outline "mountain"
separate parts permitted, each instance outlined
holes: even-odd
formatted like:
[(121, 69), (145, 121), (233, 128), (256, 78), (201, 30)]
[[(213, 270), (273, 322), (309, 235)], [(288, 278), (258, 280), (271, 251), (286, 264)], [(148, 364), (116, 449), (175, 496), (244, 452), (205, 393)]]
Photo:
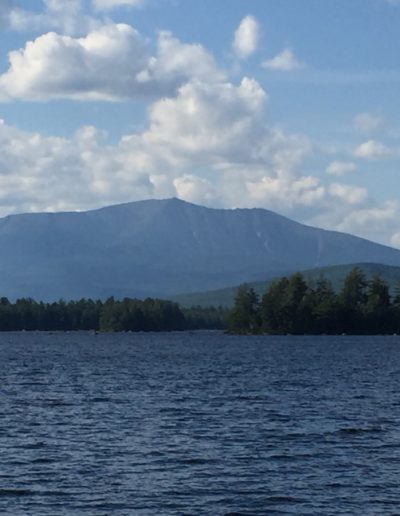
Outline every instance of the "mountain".
[(324, 266), (360, 262), (372, 262), (400, 266), (400, 251), (349, 235), (305, 226), (272, 212), (261, 209), (211, 209), (191, 204), (176, 199), (133, 202), (86, 212), (25, 214), (8, 216), (0, 220), (0, 295), (13, 299), (22, 296), (45, 300), (87, 297), (159, 296), (166, 297), (179, 293), (215, 289), (251, 281), (263, 280), (290, 272)]
[[(400, 285), (400, 267), (386, 265), (373, 263), (358, 263), (356, 264), (351, 264), (317, 268), (309, 270), (301, 271), (307, 282), (314, 282), (322, 276), (331, 282), (334, 289), (338, 292), (342, 286), (345, 278), (350, 271), (355, 267), (360, 268), (364, 273), (368, 281), (377, 274), (387, 283), (392, 294), (399, 283)], [(233, 306), (235, 296), (239, 287), (238, 286), (221, 289), (194, 293), (176, 295), (172, 297), (172, 300), (178, 302), (182, 307), (202, 306), (200, 307), (221, 306), (225, 308), (229, 308)], [(268, 280), (248, 283), (260, 296), (263, 295), (270, 283), (280, 277), (278, 276)]]

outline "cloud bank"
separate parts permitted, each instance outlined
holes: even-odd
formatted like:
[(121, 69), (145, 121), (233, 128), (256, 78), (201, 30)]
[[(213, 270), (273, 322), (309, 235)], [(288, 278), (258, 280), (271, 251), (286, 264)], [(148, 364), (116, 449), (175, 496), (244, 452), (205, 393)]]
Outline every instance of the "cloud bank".
[[(72, 210), (147, 198), (177, 196), (195, 203), (227, 207), (266, 207), (313, 224), (352, 232), (382, 240), (382, 235), (395, 246), (398, 241), (400, 208), (396, 202), (376, 203), (364, 187), (344, 182), (344, 176), (357, 171), (361, 162), (393, 157), (398, 150), (371, 138), (339, 158), (331, 154), (321, 173), (309, 167), (309, 161), (318, 151), (306, 135), (286, 133), (268, 122), (268, 94), (258, 81), (246, 76), (233, 80), (202, 45), (182, 42), (168, 31), (161, 31), (155, 42), (148, 41), (132, 26), (86, 17), (79, 21), (81, 2), (77, 0), (67, 4), (58, 0), (46, 0), (46, 10), (32, 19), (37, 25), (50, 23), (47, 14), (58, 12), (58, 29), (33, 38), (22, 48), (9, 53), (9, 67), (0, 77), (0, 102), (62, 100), (115, 102), (144, 100), (149, 108), (145, 130), (125, 134), (116, 144), (110, 144), (106, 136), (94, 127), (83, 127), (68, 138), (46, 137), (38, 133), (23, 131), (4, 122), (0, 126), (0, 183), (1, 215), (19, 211)], [(237, 58), (243, 61), (255, 53), (259, 46), (260, 28), (256, 19), (248, 15), (240, 24), (234, 35), (233, 49)], [(262, 65), (268, 69), (287, 72), (304, 67), (291, 50), (287, 49)], [(377, 130), (383, 122), (369, 113), (361, 113), (354, 121), (356, 131), (367, 133)], [(116, 0), (97, 0), (96, 9), (106, 11), (123, 6), (138, 7), (140, 2)], [(26, 22), (26, 12), (3, 7), (3, 17), (13, 13), (13, 24), (22, 28)], [(83, 26), (90, 28), (80, 35)]]
[(157, 55), (151, 56), (147, 43), (133, 27), (125, 24), (108, 24), (90, 32), (87, 36), (80, 38), (58, 34), (54, 32), (47, 33), (26, 44), (24, 49), (14, 51), (9, 54), (9, 69), (0, 78), (0, 100), (44, 100), (59, 99), (90, 100), (121, 100), (159, 96), (172, 94), (177, 87), (190, 79), (203, 78), (209, 81), (220, 79), (223, 75), (217, 68), (212, 56), (200, 45), (183, 44), (168, 32), (161, 32), (158, 39)]

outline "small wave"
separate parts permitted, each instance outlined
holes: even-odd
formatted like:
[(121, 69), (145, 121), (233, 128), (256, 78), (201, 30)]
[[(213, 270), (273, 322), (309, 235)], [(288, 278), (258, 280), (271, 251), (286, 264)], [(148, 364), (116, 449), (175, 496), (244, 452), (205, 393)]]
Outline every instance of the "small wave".
[(40, 449), (46, 447), (46, 444), (43, 442), (38, 442), (36, 443), (32, 443), (16, 446), (16, 448), (25, 449), (33, 449), (31, 450)]
[(281, 495), (273, 495), (275, 496), (270, 496), (264, 501), (271, 503), (277, 504), (286, 503), (293, 503), (297, 504), (300, 503), (304, 503), (304, 500), (297, 498), (289, 496)]
[(195, 458), (191, 458), (189, 459), (185, 459), (181, 461), (183, 464), (192, 465), (200, 465), (209, 464), (217, 461), (214, 460), (216, 459), (211, 459)]
[(335, 432), (344, 435), (354, 435), (370, 433), (379, 433), (384, 432), (383, 428), (379, 427), (361, 428), (363, 427), (350, 427), (346, 428), (342, 428)]
[(30, 462), (30, 463), (35, 464), (48, 464), (56, 462), (56, 460), (48, 458), (38, 458), (31, 461)]
[(74, 406), (74, 403), (68, 402), (62, 400), (52, 399), (44, 399), (46, 400), (42, 400), (42, 402), (44, 406), (59, 407)]
[(15, 497), (30, 496), (34, 494), (33, 491), (26, 489), (0, 489), (0, 497)]

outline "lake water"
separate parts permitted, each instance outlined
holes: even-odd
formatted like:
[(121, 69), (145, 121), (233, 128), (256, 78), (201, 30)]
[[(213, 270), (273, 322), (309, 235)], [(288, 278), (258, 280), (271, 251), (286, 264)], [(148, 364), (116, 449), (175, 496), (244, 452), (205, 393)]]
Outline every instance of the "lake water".
[(93, 335), (87, 334), (8, 334), (0, 334), (0, 514), (5, 515), (212, 515), (288, 514), (313, 515), (400, 515), (400, 337), (231, 337), (215, 333)]

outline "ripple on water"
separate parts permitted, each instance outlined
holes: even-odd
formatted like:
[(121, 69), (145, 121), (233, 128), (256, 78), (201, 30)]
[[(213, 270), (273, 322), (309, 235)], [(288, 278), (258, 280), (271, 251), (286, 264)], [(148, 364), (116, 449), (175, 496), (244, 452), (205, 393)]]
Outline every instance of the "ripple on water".
[(1, 401), (0, 406), (0, 513), (7, 515), (152, 515), (211, 514), (215, 515), (278, 514), (336, 515), (341, 514), (400, 515), (400, 438), (398, 408), (400, 404), (400, 338), (302, 337), (230, 337), (214, 333), (101, 335), (24, 333), (20, 334), (0, 334)]

